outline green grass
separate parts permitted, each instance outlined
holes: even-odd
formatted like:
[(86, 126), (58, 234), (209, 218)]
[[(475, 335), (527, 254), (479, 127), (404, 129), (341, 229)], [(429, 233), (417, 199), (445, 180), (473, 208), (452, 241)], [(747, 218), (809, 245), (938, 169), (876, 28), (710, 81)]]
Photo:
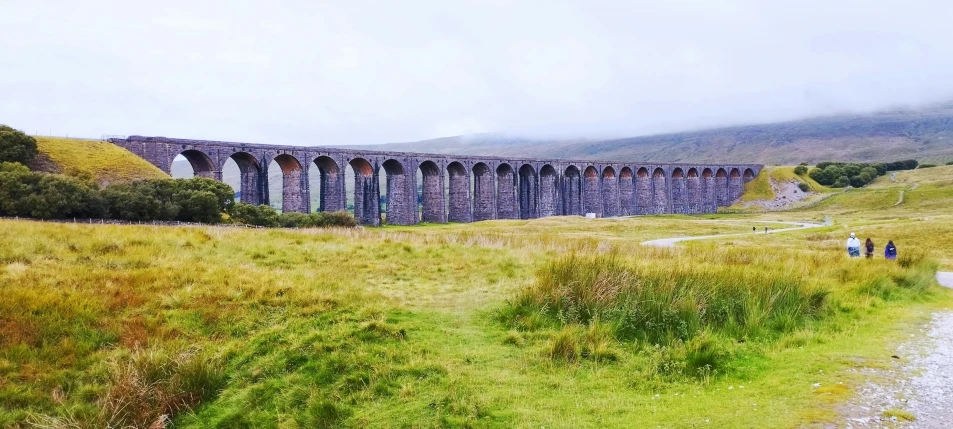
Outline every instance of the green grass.
[(101, 185), (144, 179), (168, 178), (169, 176), (153, 165), (123, 148), (109, 143), (88, 140), (48, 137), (36, 137), (39, 155), (35, 166), (45, 171), (57, 172), (71, 175), (91, 178)]
[[(167, 413), (177, 427), (396, 427), (812, 427), (838, 421), (838, 409), (864, 381), (861, 368), (887, 366), (896, 346), (918, 330), (934, 311), (953, 306), (953, 294), (932, 283), (933, 267), (953, 267), (953, 186), (934, 173), (939, 167), (911, 175), (909, 184), (853, 190), (796, 212), (743, 215), (664, 216), (621, 219), (559, 218), (369, 229), (313, 230), (254, 230), (218, 227), (95, 226), (0, 220), (0, 413), (0, 426), (25, 427), (32, 424), (105, 426), (111, 422), (144, 427)], [(686, 243), (676, 249), (646, 248), (639, 242), (669, 236), (743, 233), (759, 220), (821, 220), (831, 215), (833, 226), (779, 234), (752, 234)], [(902, 260), (849, 260), (842, 247), (849, 231), (874, 238), (880, 252), (887, 238), (897, 242)], [(895, 206), (900, 190), (905, 190), (904, 203)]]

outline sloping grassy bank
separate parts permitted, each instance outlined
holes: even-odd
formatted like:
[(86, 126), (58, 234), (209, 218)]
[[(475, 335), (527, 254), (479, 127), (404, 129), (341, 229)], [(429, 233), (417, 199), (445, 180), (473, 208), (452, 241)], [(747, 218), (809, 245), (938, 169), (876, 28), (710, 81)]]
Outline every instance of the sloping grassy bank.
[(39, 154), (32, 167), (44, 171), (91, 178), (102, 186), (113, 183), (126, 182), (143, 179), (155, 179), (168, 178), (169, 176), (148, 162), (125, 149), (107, 142), (53, 137), (35, 137)]

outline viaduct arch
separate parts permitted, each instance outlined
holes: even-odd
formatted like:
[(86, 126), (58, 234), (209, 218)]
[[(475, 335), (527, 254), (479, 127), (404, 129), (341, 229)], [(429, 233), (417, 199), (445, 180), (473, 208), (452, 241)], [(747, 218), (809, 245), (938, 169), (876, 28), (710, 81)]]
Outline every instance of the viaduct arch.
[[(169, 173), (173, 159), (180, 154), (187, 159), (196, 175), (221, 180), (224, 163), (233, 160), (240, 169), (241, 201), (252, 204), (269, 204), (268, 169), (273, 160), (282, 173), (282, 211), (302, 212), (352, 210), (359, 223), (365, 225), (464, 222), (498, 219), (530, 219), (550, 216), (595, 214), (600, 217), (675, 213), (686, 214), (715, 212), (718, 207), (730, 205), (742, 195), (745, 183), (755, 178), (764, 166), (753, 164), (722, 164), (597, 161), (445, 155), (181, 139), (158, 137), (132, 136), (108, 141), (127, 149)], [(316, 207), (311, 207), (308, 175), (311, 164), (317, 167), (320, 186)], [(345, 169), (353, 170), (353, 187), (347, 192)]]

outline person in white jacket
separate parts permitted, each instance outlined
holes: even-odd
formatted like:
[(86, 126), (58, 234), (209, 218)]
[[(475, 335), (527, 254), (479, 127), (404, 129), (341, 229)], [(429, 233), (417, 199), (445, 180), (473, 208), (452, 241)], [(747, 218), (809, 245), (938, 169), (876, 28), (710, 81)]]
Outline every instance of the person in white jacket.
[(846, 242), (846, 246), (850, 257), (860, 257), (860, 249), (861, 245), (860, 240), (856, 237), (854, 233), (850, 233), (850, 235)]

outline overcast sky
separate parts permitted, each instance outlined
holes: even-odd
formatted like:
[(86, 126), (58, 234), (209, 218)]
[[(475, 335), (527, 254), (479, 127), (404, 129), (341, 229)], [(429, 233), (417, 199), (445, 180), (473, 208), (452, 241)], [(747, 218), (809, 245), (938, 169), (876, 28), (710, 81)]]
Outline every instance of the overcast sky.
[(192, 0), (184, 2), (0, 0), (0, 121), (32, 133), (62, 135), (132, 134), (289, 144), (339, 145), (409, 141), (467, 133), (496, 132), (528, 137), (618, 137), (915, 105), (953, 99), (953, 0), (862, 0), (504, 1), (221, 1)]

